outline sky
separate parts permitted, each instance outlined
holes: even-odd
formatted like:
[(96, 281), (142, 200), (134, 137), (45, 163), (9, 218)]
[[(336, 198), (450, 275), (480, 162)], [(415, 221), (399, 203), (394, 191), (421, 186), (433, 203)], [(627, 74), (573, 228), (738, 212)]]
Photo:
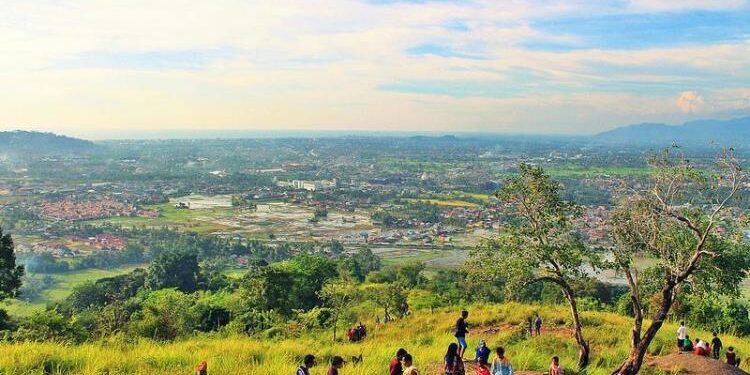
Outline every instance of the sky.
[(593, 1), (515, 0), (297, 0), (222, 0), (200, 1), (170, 0), (39, 0), (2, 2), (0, 28), (0, 130), (22, 129), (48, 131), (94, 139), (182, 131), (257, 130), (306, 130), (539, 133), (548, 134), (592, 134), (626, 124), (646, 122), (680, 123), (696, 119), (735, 117), (750, 114), (750, 0), (599, 0)]

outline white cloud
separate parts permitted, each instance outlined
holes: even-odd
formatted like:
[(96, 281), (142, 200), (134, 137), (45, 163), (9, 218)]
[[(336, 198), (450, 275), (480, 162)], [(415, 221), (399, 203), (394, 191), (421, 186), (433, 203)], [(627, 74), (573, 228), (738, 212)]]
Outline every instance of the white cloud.
[(705, 107), (705, 102), (704, 98), (700, 94), (695, 91), (685, 91), (680, 93), (677, 99), (676, 103), (680, 110), (684, 113), (692, 113), (701, 112)]
[[(533, 27), (534, 20), (564, 15), (609, 14), (618, 10), (591, 1), (477, 1), (466, 4), (445, 2), (380, 6), (363, 1), (219, 0), (209, 2), (134, 0), (126, 3), (96, 0), (47, 1), (5, 3), (0, 16), (0, 125), (10, 129), (24, 125), (63, 132), (105, 128), (283, 128), (487, 130), (550, 132), (591, 132), (610, 125), (647, 120), (670, 121), (694, 113), (747, 108), (750, 77), (750, 43), (742, 41), (721, 44), (625, 50), (579, 50), (556, 52), (527, 49), (523, 44), (530, 40), (577, 44), (575, 36), (547, 34)], [(401, 81), (508, 82), (519, 68), (539, 76), (516, 83), (530, 89), (507, 98), (456, 97), (385, 92), (377, 90), (382, 85)], [(185, 64), (152, 67), (60, 66), (103, 51), (118, 56), (137, 56), (154, 52), (206, 51), (231, 49), (231, 56), (208, 60), (198, 69), (184, 69)], [(651, 10), (657, 11), (741, 6), (742, 1), (688, 2), (632, 2), (625, 12)], [(433, 56), (409, 56), (403, 51), (421, 43), (437, 43), (462, 52), (480, 53), (486, 60)], [(652, 93), (645, 88), (676, 83), (699, 88), (702, 95), (683, 91), (675, 106), (675, 91)], [(738, 87), (705, 91), (700, 85), (713, 85), (717, 78), (730, 79)], [(442, 26), (452, 20), (464, 20), (470, 27), (465, 33), (448, 30)], [(623, 92), (617, 85), (644, 86), (643, 93)], [(649, 71), (650, 66), (692, 69), (700, 74), (660, 69)], [(626, 67), (612, 71), (591, 67), (604, 64)]]

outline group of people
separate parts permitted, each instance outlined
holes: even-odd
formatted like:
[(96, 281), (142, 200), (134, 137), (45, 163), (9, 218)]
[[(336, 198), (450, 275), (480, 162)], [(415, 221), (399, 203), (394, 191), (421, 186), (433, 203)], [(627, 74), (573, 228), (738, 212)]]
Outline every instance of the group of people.
[[(303, 363), (299, 366), (297, 370), (296, 375), (310, 375), (310, 369), (317, 365), (316, 358), (313, 354), (307, 354), (303, 359)], [(330, 366), (326, 374), (329, 375), (339, 375), (338, 370), (342, 368), (345, 362), (343, 358), (339, 356), (334, 356), (331, 360)]]
[(538, 313), (535, 317), (528, 317), (527, 319), (527, 323), (529, 336), (534, 336), (535, 332), (537, 337), (541, 335), (542, 321), (542, 320)]
[[(467, 346), (466, 336), (469, 332), (467, 320), (469, 315), (468, 311), (464, 310), (456, 321), (454, 335), (458, 343), (453, 343), (449, 344), (444, 360), (444, 371), (445, 375), (465, 375), (466, 371), (464, 361), (464, 356)], [(475, 360), (474, 358), (475, 372), (478, 375), (513, 375), (513, 368), (509, 359), (505, 354), (505, 350), (502, 346), (495, 349), (495, 355), (491, 363), (489, 361), (491, 351), (484, 340), (480, 340), (475, 352)], [(529, 318), (529, 333), (532, 337), (535, 331), (538, 337), (541, 331), (542, 321), (538, 314), (535, 319)], [(563, 375), (564, 371), (557, 356), (552, 358), (548, 374), (551, 375)], [(534, 325), (534, 330), (532, 330), (532, 321)]]
[(358, 326), (349, 328), (347, 332), (347, 336), (350, 342), (357, 342), (362, 340), (366, 337), (367, 333), (367, 330), (365, 326), (360, 322)]
[[(677, 346), (680, 353), (685, 352), (707, 357), (710, 356), (717, 360), (720, 359), (721, 352), (723, 348), (723, 344), (716, 332), (713, 333), (713, 337), (710, 344), (698, 338), (692, 341), (687, 333), (687, 329), (683, 320), (677, 331)], [(726, 356), (726, 363), (733, 366), (740, 366), (740, 360), (737, 355), (732, 346), (729, 346), (725, 354)]]
[(394, 357), (390, 360), (389, 365), (389, 375), (419, 375), (419, 372), (415, 366), (413, 362), (413, 356), (407, 352), (404, 348), (399, 348)]

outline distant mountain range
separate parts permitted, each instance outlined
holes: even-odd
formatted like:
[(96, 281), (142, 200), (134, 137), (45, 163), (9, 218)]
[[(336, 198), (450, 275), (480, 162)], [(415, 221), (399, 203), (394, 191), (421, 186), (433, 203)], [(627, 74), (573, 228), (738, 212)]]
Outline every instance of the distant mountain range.
[(90, 141), (49, 133), (26, 131), (6, 131), (0, 133), (0, 153), (26, 153), (41, 154), (86, 152), (95, 150), (98, 146)]
[(742, 146), (750, 143), (750, 116), (727, 120), (704, 120), (688, 122), (681, 125), (669, 125), (661, 123), (645, 123), (625, 126), (601, 133), (593, 137), (596, 141), (618, 143), (674, 144), (700, 144), (707, 145), (713, 143), (728, 146)]

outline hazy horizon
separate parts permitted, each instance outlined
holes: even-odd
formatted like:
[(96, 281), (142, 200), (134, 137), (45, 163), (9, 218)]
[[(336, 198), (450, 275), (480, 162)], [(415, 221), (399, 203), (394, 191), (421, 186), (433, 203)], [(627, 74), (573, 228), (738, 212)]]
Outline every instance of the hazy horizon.
[(7, 3), (0, 18), (1, 85), (5, 94), (0, 102), (0, 130), (38, 130), (96, 139), (161, 132), (175, 133), (215, 131), (438, 132), (459, 132), (587, 135), (634, 123), (657, 122), (676, 124), (703, 118), (723, 119), (750, 114), (750, 3), (746, 0), (616, 0), (599, 2), (538, 0), (505, 2), (452, 0), (326, 0), (322, 2), (217, 0), (211, 3), (134, 1), (124, 5), (86, 0)]

